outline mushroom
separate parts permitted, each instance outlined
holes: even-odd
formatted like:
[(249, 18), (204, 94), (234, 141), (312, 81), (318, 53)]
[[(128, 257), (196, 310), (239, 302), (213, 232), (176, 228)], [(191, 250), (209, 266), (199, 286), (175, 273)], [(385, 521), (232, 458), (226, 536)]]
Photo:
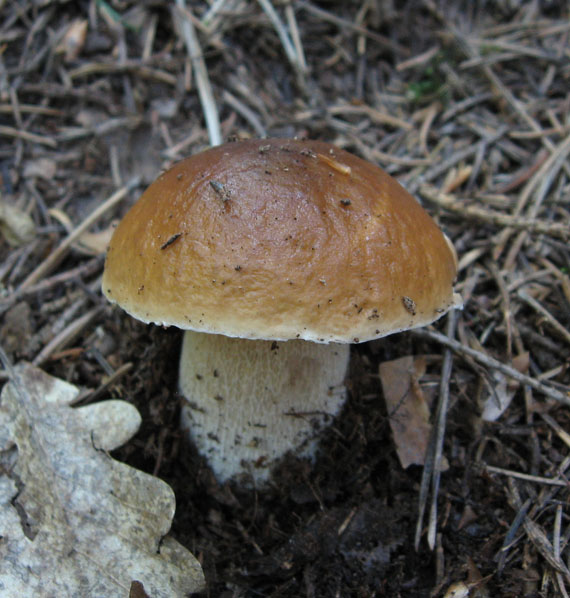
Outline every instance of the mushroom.
[(182, 424), (221, 482), (244, 474), (256, 483), (267, 480), (273, 465), (287, 452), (313, 457), (318, 431), (338, 414), (345, 398), (344, 380), (349, 359), (349, 345), (432, 323), (461, 301), (452, 289), (458, 264), (453, 246), (418, 202), (382, 169), (326, 142), (278, 139), (230, 142), (187, 158), (159, 176), (119, 223), (109, 246), (103, 278), (104, 296), (141, 321), (185, 329), (180, 362), (179, 389), (186, 400), (182, 409)]

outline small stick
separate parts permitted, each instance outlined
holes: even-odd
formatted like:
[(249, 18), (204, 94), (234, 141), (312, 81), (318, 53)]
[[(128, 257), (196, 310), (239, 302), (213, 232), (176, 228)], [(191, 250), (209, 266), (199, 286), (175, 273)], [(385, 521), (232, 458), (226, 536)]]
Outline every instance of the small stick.
[(409, 192), (413, 194), (417, 191), (421, 183), (426, 183), (433, 180), (443, 173), (447, 172), (451, 167), (460, 162), (468, 159), (477, 154), (479, 150), (479, 145), (484, 144), (488, 147), (492, 145), (505, 135), (508, 129), (507, 127), (500, 127), (495, 133), (473, 145), (467, 147), (455, 152), (448, 159), (438, 163), (425, 172), (421, 179), (412, 181), (407, 187)]
[(452, 104), (439, 118), (440, 123), (446, 122), (462, 112), (465, 112), (476, 105), (487, 101), (493, 98), (493, 94), (490, 92), (483, 92)]
[(226, 0), (215, 0), (208, 9), (206, 13), (202, 16), (201, 21), (202, 25), (208, 29), (210, 29), (212, 20), (216, 17), (218, 12), (223, 8), (226, 3)]
[(2, 264), (0, 264), (0, 283), (2, 283), (6, 277), (7, 277), (11, 270), (20, 259), (26, 250), (26, 246), (22, 246), (12, 251), (7, 255)]
[(421, 166), (425, 166), (431, 164), (432, 160), (428, 158), (414, 158), (402, 156), (395, 156), (385, 152), (372, 148), (370, 152), (374, 159), (380, 162), (406, 167)]
[(11, 363), (10, 359), (4, 350), (0, 343), (0, 361), (3, 367), (2, 375), (6, 377), (6, 379), (14, 379), (16, 374), (14, 368), (13, 364)]
[(536, 476), (515, 471), (488, 465), (484, 465), (486, 470), (491, 473), (496, 473), (502, 475), (531, 482), (547, 485), (563, 487), (568, 487), (568, 481), (543, 477), (541, 476)]
[(69, 270), (61, 272), (32, 286), (22, 289), (20, 288), (16, 290), (0, 302), (0, 314), (7, 310), (19, 299), (25, 296), (33, 295), (35, 293), (47, 291), (55, 286), (60, 285), (75, 279), (86, 277), (93, 275), (100, 271), (103, 266), (103, 256), (99, 255), (86, 262)]
[(415, 335), (438, 342), (443, 345), (450, 348), (454, 352), (472, 357), (476, 361), (488, 367), (499, 371), (507, 376), (531, 387), (546, 396), (570, 407), (570, 390), (564, 393), (544, 384), (533, 378), (521, 373), (515, 369), (479, 351), (473, 349), (436, 331), (421, 329), (416, 329), (411, 331)]
[(59, 350), (72, 341), (88, 326), (93, 322), (104, 309), (101, 305), (93, 308), (82, 316), (73, 321), (47, 344), (33, 360), (33, 365), (39, 366), (43, 364), (55, 351)]
[(500, 550), (498, 554), (498, 571), (501, 572), (504, 568), (507, 557), (508, 551), (514, 543), (519, 530), (527, 514), (531, 504), (531, 499), (527, 499), (523, 504), (518, 507), (517, 513), (508, 530), (505, 536)]
[[(570, 580), (570, 572), (564, 562), (555, 558), (554, 552), (554, 548), (545, 533), (539, 525), (533, 521), (532, 517), (536, 516), (539, 506), (537, 502), (532, 509), (522, 519), (523, 526), (528, 538), (549, 564), (555, 571), (562, 573)], [(522, 506), (522, 502), (519, 491), (514, 482), (514, 476), (509, 475), (507, 482), (509, 501), (519, 511)], [(541, 491), (542, 498), (539, 502), (544, 505), (551, 500), (553, 495), (551, 491), (548, 491), (545, 497)]]
[(67, 72), (67, 74), (71, 80), (94, 75), (101, 75), (117, 73), (128, 73), (133, 72), (145, 79), (156, 80), (171, 86), (175, 87), (177, 83), (177, 79), (174, 75), (163, 70), (156, 69), (145, 65), (140, 61), (136, 60), (124, 60), (126, 61), (113, 63), (103, 62), (96, 62), (88, 63)]
[(172, 145), (162, 152), (163, 156), (169, 159), (173, 159), (181, 153), (184, 149), (198, 141), (202, 137), (203, 133), (203, 129), (196, 127), (189, 135), (176, 144)]
[(301, 79), (305, 75), (303, 68), (301, 59), (299, 57), (286, 29), (282, 23), (277, 12), (269, 0), (258, 0), (259, 3), (274, 27), (283, 46), (287, 58)]
[[(444, 441), (449, 400), (449, 384), (453, 362), (453, 357), (451, 351), (447, 350), (444, 355), (442, 370), (435, 432), (434, 455), (434, 465), (431, 482), (432, 490), (431, 498), (432, 502), (430, 512), (428, 531), (428, 543), (432, 551), (436, 544), (437, 521), (437, 504), (441, 474), (441, 465), (443, 454), (443, 445)], [(456, 323), (456, 312), (452, 311), (448, 316), (447, 329), (448, 336), (453, 336)]]
[(481, 221), (499, 226), (503, 226), (522, 231), (530, 231), (539, 234), (548, 234), (566, 240), (570, 238), (570, 228), (565, 223), (550, 223), (532, 218), (520, 217), (487, 210), (473, 206), (466, 206), (452, 195), (441, 192), (431, 185), (427, 184), (422, 184), (418, 190), (419, 194), (425, 199), (463, 217)]
[(563, 578), (561, 573), (557, 571), (555, 571), (555, 575), (558, 583), (562, 598), (569, 598), (569, 595), (566, 589)]
[(512, 179), (503, 185), (495, 188), (493, 191), (499, 194), (504, 194), (512, 191), (529, 180), (544, 163), (548, 157), (548, 152), (544, 149), (539, 152), (533, 164), (525, 169), (521, 172), (515, 174)]
[(343, 29), (346, 29), (363, 35), (375, 41), (381, 46), (391, 51), (396, 52), (404, 56), (410, 56), (411, 52), (407, 46), (399, 44), (388, 37), (377, 33), (361, 25), (352, 22), (316, 6), (305, 0), (297, 0), (297, 5), (303, 9), (317, 17), (334, 24)]
[[(552, 540), (553, 544), (554, 558), (558, 561), (564, 563), (561, 559), (561, 535), (562, 513), (562, 505), (558, 505), (556, 509), (553, 536)], [(564, 598), (568, 598), (568, 594), (566, 590), (564, 580), (562, 574), (556, 570), (555, 574), (558, 585), (562, 595)]]
[(55, 149), (57, 147), (57, 143), (52, 137), (47, 137), (21, 130), (8, 126), (0, 125), (0, 136), (11, 137), (20, 139), (34, 143), (42, 144)]
[[(543, 202), (560, 169), (566, 164), (566, 160), (570, 152), (570, 134), (554, 151), (546, 161), (544, 166), (548, 165), (548, 169), (539, 180), (540, 184), (536, 192), (534, 200), (527, 210), (527, 216), (531, 219), (536, 217)], [(527, 236), (527, 232), (523, 229), (519, 234), (515, 240), (505, 260), (505, 268), (510, 269)], [(542, 172), (542, 167), (537, 173)]]
[[(482, 64), (481, 69), (482, 73), (487, 79), (490, 84), (493, 91), (501, 95), (513, 110), (533, 131), (542, 132), (540, 125), (533, 117), (529, 115), (524, 106), (513, 94), (509, 87), (505, 86), (488, 64)], [(444, 14), (433, 0), (423, 0), (423, 4), (427, 10), (433, 14), (451, 33), (457, 46), (470, 59), (479, 58), (479, 53), (473, 47), (470, 41), (455, 25), (445, 18)], [(540, 140), (550, 151), (554, 151), (554, 145), (548, 137), (544, 136)]]
[(419, 142), (420, 150), (427, 156), (429, 156), (429, 151), (427, 145), (427, 138), (432, 124), (438, 113), (441, 108), (440, 102), (433, 102), (428, 108), (425, 113), (425, 117), (420, 128), (419, 137)]
[[(38, 114), (50, 116), (64, 116), (65, 112), (61, 110), (56, 109), (42, 106), (31, 105), (27, 104), (19, 104), (18, 107), (19, 112), (23, 114)], [(0, 104), (0, 113), (3, 114), (7, 113), (10, 114), (13, 110), (13, 106), (10, 104)]]
[[(416, 551), (418, 550), (422, 532), (424, 516), (428, 498), (430, 483), (432, 490), (430, 514), (428, 528), (428, 542), (430, 549), (434, 549), (436, 539), (437, 523), (437, 501), (439, 490), (443, 444), (449, 399), (449, 383), (452, 367), (452, 351), (447, 350), (444, 356), (436, 418), (436, 425), (431, 431), (422, 477), (419, 498), (419, 509), (414, 542)], [(449, 335), (453, 335), (456, 323), (456, 313), (452, 311), (448, 316), (447, 331)]]
[(562, 127), (552, 127), (538, 132), (532, 131), (511, 131), (508, 136), (514, 139), (535, 139), (539, 138), (543, 136), (558, 135), (564, 135), (568, 132), (568, 128)]
[(259, 137), (267, 137), (267, 133), (263, 125), (257, 115), (247, 106), (227, 90), (224, 90), (222, 99), (247, 121), (248, 121)]
[(570, 135), (559, 144), (545, 160), (541, 162), (540, 166), (536, 169), (526, 185), (520, 195), (513, 214), (517, 216), (525, 209), (533, 191), (537, 188), (540, 183), (544, 181), (550, 171), (551, 172), (556, 165), (564, 162), (570, 150)]
[(570, 344), (570, 332), (535, 299), (528, 294), (524, 289), (519, 289), (518, 296), (537, 312), (542, 315), (551, 326)]
[(28, 276), (22, 283), (19, 290), (20, 292), (25, 289), (36, 283), (60, 263), (73, 243), (106, 212), (112, 208), (125, 197), (130, 190), (139, 184), (139, 178), (135, 177), (128, 183), (112, 195), (97, 208), (63, 240), (57, 248), (33, 271)]
[(74, 406), (80, 403), (84, 406), (93, 402), (101, 398), (109, 387), (113, 385), (124, 375), (131, 370), (133, 366), (133, 362), (126, 362), (110, 375), (99, 387), (92, 391), (87, 391), (78, 395), (70, 404), (70, 405)]
[(357, 507), (353, 507), (347, 516), (344, 520), (339, 527), (337, 531), (337, 536), (341, 536), (345, 531), (354, 517), (357, 511)]
[(396, 65), (396, 71), (401, 72), (407, 69), (411, 68), (415, 68), (423, 65), (428, 62), (437, 55), (440, 50), (440, 45), (435, 45), (426, 51), (411, 58), (401, 62)]
[(285, 6), (285, 12), (288, 24), (298, 63), (299, 70), (301, 74), (305, 74), (307, 71), (307, 66), (303, 46), (292, 3), (289, 0)]
[(386, 125), (396, 128), (401, 128), (408, 131), (414, 128), (410, 122), (392, 115), (386, 112), (377, 109), (365, 104), (358, 105), (344, 104), (335, 104), (327, 108), (328, 113), (334, 116), (339, 115), (364, 115), (370, 118), (375, 124)]
[(543, 529), (539, 525), (529, 518), (527, 517), (524, 522), (525, 531), (537, 550), (538, 550), (548, 563), (554, 570), (562, 574), (570, 583), (570, 571), (563, 560), (557, 560), (554, 555), (554, 548)]
[(556, 560), (560, 561), (561, 557), (560, 544), (561, 533), (562, 511), (562, 505), (558, 504), (556, 508), (556, 512), (555, 516), (553, 538), (553, 542), (554, 556)]
[(501, 306), (503, 314), (503, 318), (505, 326), (506, 336), (506, 346), (507, 360), (510, 364), (512, 360), (513, 327), (511, 304), (509, 294), (506, 287), (506, 284), (501, 272), (494, 261), (490, 261), (489, 265), (489, 269), (499, 289)]
[[(517, 326), (522, 336), (528, 339), (529, 343), (539, 346), (549, 351), (555, 355), (560, 355), (560, 348), (559, 344), (551, 340), (549, 336), (542, 335), (530, 326), (519, 322)], [(541, 376), (536, 376), (539, 381)]]
[(202, 51), (194, 27), (192, 20), (185, 5), (185, 0), (176, 0), (176, 5), (179, 13), (182, 18), (181, 27), (182, 34), (195, 75), (201, 104), (203, 110), (210, 141), (212, 146), (220, 145), (222, 141), (221, 129), (218, 112), (206, 66)]

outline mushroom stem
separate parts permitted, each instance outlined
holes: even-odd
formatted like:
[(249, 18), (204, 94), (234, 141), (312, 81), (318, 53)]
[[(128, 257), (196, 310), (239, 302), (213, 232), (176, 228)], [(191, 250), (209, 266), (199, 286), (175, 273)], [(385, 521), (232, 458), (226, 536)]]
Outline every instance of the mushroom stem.
[(349, 357), (349, 345), (333, 344), (319, 344), (302, 340), (272, 341), (243, 339), (190, 331), (185, 331), (180, 364), (179, 389), (188, 402), (182, 407), (182, 425), (201, 454), (206, 457), (216, 476), (221, 482), (240, 474), (247, 474), (257, 483), (266, 481), (275, 462), (290, 450), (300, 456), (314, 457), (315, 438), (321, 428), (330, 422), (342, 407), (346, 394), (344, 383)]

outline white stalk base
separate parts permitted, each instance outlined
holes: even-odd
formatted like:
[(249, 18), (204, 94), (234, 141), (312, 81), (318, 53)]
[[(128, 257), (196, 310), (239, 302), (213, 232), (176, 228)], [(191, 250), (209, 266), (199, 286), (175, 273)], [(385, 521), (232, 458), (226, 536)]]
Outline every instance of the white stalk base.
[(316, 434), (341, 410), (346, 394), (344, 383), (349, 357), (349, 345), (319, 344), (301, 340), (277, 342), (232, 338), (219, 335), (187, 331), (184, 336), (181, 358), (179, 384), (181, 393), (188, 401), (182, 408), (181, 423), (200, 453), (206, 457), (218, 480), (223, 481), (244, 473), (252, 483), (267, 481), (272, 465), (290, 450), (297, 455), (313, 457)]

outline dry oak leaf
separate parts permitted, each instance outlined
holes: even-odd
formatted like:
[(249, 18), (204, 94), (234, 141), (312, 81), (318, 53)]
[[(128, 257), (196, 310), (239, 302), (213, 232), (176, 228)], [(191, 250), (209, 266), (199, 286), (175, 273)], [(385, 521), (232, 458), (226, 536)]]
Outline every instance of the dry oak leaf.
[(128, 597), (133, 580), (139, 581), (152, 598), (182, 597), (203, 588), (203, 572), (192, 554), (168, 535), (175, 509), (173, 490), (163, 481), (112, 459), (108, 453), (128, 440), (140, 426), (140, 416), (133, 406), (123, 401), (110, 400), (75, 409), (70, 405), (79, 392), (77, 388), (28, 364), (15, 367), (0, 397), (0, 598), (14, 598)]
[[(404, 469), (413, 464), (423, 465), (431, 431), (430, 412), (420, 381), (426, 370), (426, 361), (425, 356), (406, 356), (390, 361), (386, 361), (380, 364), (379, 373), (384, 396), (389, 417), (392, 434), (399, 460)], [(444, 458), (443, 468), (447, 470), (448, 464)]]
[(14, 247), (19, 247), (31, 241), (35, 236), (35, 225), (33, 220), (29, 214), (9, 203), (0, 197), (0, 233), (4, 238), (8, 244)]

